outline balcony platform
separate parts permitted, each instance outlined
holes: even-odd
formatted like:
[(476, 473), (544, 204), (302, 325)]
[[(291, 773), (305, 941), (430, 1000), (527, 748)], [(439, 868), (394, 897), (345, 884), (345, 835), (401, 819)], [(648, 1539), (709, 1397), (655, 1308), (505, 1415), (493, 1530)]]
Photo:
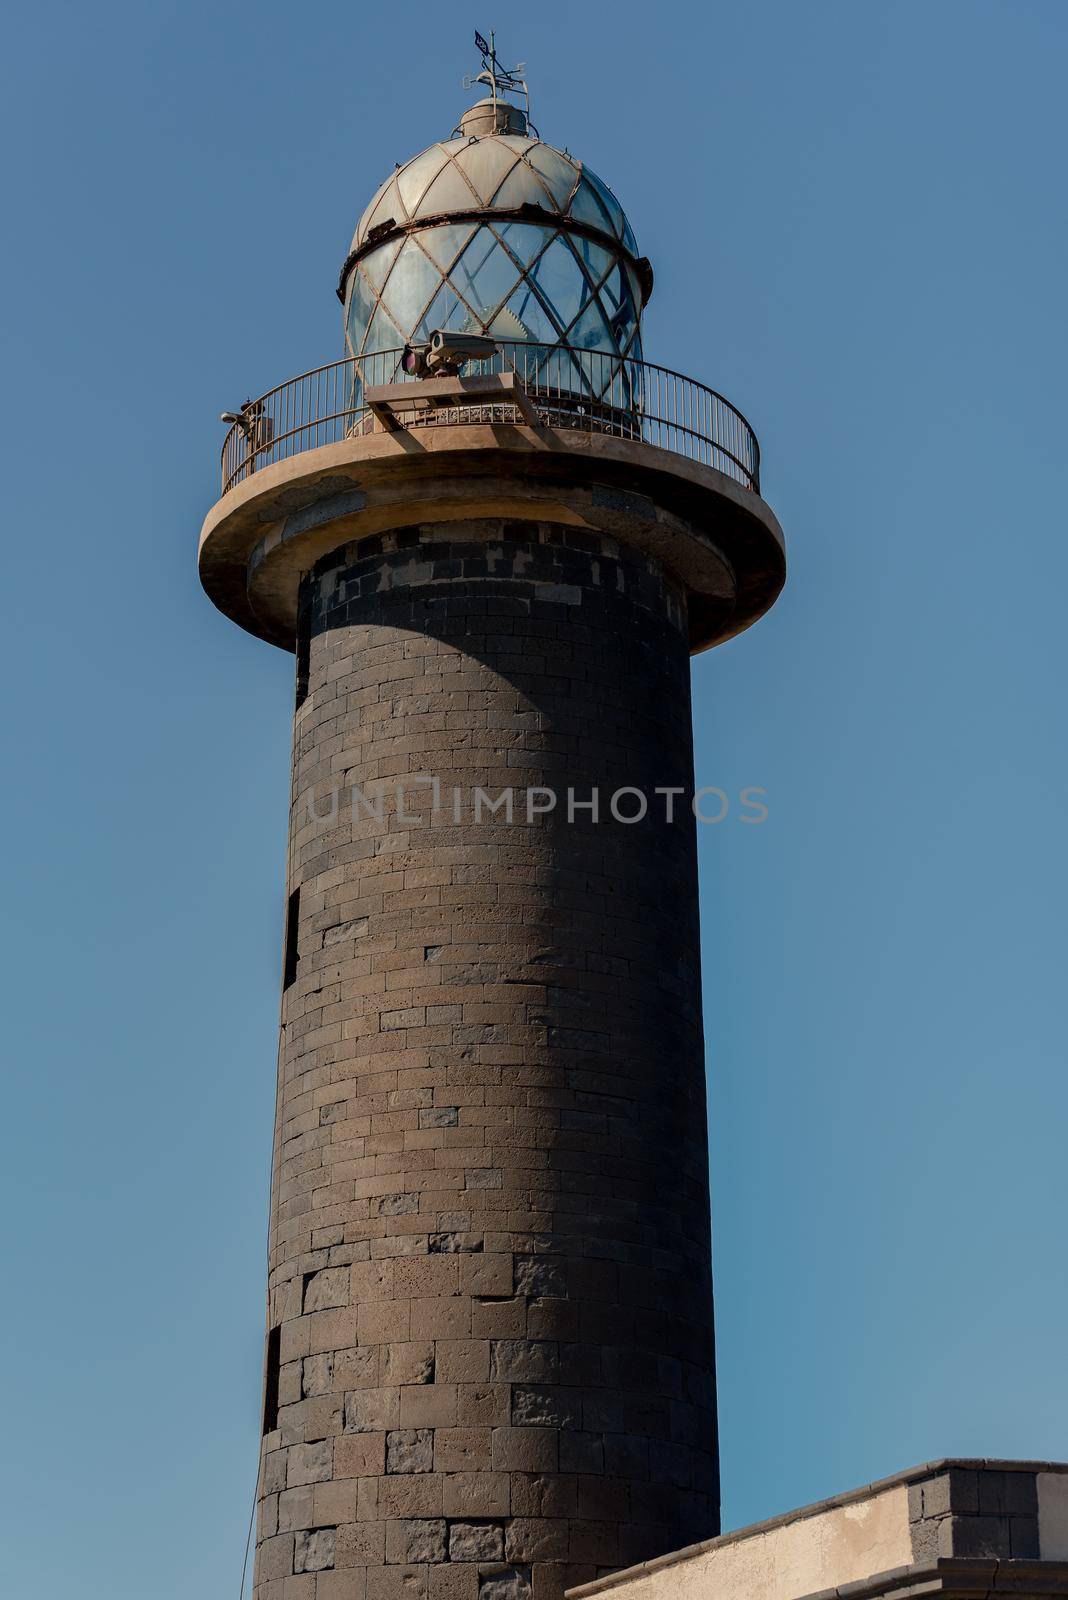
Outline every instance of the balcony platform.
[(322, 556), (342, 544), (396, 529), (483, 518), (512, 518), (562, 524), (625, 541), (665, 563), (684, 583), (689, 601), (691, 648), (700, 651), (745, 629), (771, 606), (785, 579), (784, 541), (778, 522), (760, 495), (723, 471), (656, 445), (604, 432), (492, 422), (379, 429), (368, 412), (364, 428), (333, 443), (295, 452), (250, 471), (233, 484), (209, 512), (200, 537), (199, 564), (203, 586), (218, 607), (247, 630), (282, 648), (294, 649), (299, 579)]

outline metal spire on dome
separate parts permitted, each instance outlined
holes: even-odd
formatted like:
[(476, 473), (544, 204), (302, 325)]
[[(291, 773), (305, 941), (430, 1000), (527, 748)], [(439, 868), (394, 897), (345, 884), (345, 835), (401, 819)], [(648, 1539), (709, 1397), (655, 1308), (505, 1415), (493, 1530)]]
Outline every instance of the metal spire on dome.
[(505, 98), (511, 95), (522, 101), (526, 124), (530, 124), (530, 99), (529, 88), (524, 76), (525, 63), (521, 62), (509, 70), (499, 62), (496, 52), (494, 31), (490, 31), (489, 42), (475, 29), (474, 43), (481, 56), (482, 70), (476, 75), (466, 75), (463, 80), (464, 89), (469, 90), (477, 85), (486, 85), (490, 92), (489, 97), (495, 112), (498, 105), (511, 103)]

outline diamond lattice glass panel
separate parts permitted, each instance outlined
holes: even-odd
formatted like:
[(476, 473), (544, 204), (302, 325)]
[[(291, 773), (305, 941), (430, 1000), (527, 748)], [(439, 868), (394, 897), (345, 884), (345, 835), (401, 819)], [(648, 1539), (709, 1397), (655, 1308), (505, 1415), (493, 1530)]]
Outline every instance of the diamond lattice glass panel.
[(499, 236), (523, 268), (527, 268), (534, 258), (554, 235), (551, 229), (532, 224), (513, 222), (496, 223), (496, 229)]
[(479, 333), (485, 333), (485, 323), (459, 299), (454, 297), (452, 304), (440, 326), (446, 330)]
[(598, 289), (604, 307), (610, 317), (616, 313), (624, 302), (630, 298), (630, 291), (620, 263), (616, 262)]
[(359, 270), (363, 273), (374, 290), (380, 290), (396, 257), (402, 242), (398, 236), (371, 252), (360, 262)]
[(532, 267), (530, 274), (562, 323), (566, 325), (575, 316), (581, 305), (584, 279), (573, 254), (558, 235)]
[(364, 353), (370, 353), (390, 349), (397, 349), (405, 343), (398, 330), (381, 306), (374, 313), (364, 344)]
[[(574, 283), (574, 294), (572, 316), (581, 308), (586, 306), (594, 296), (595, 290), (588, 274), (580, 268), (576, 272)], [(560, 235), (573, 254), (579, 254), (580, 239), (570, 233)]]
[(533, 381), (540, 361), (544, 353), (544, 346), (534, 342), (525, 340), (510, 346), (502, 352), (502, 370), (515, 370), (523, 382)]
[(584, 165), (583, 175), (603, 206), (610, 220), (613, 232), (617, 238), (621, 236), (626, 220), (621, 206), (606, 184)]
[(609, 324), (620, 349), (624, 349), (637, 322), (638, 312), (633, 300), (628, 277), (624, 275), (622, 267), (616, 266), (600, 289), (602, 304), (608, 314)]
[(417, 209), (417, 216), (427, 216), (455, 211), (468, 211), (480, 208), (472, 189), (454, 163), (450, 162), (432, 182)]
[(561, 349), (548, 351), (539, 365), (537, 375), (538, 384), (550, 390), (556, 389), (568, 392), (586, 392), (585, 374), (576, 365), (568, 351)]
[(457, 153), (454, 160), (471, 182), (484, 205), (489, 205), (493, 196), (517, 160), (516, 153), (493, 137), (476, 140)]
[(375, 297), (362, 274), (362, 266), (356, 268), (351, 275), (348, 306), (346, 320), (346, 335), (350, 350), (354, 355), (360, 352), (367, 327), (374, 309)]
[(627, 396), (626, 403), (636, 411), (641, 409), (644, 397), (643, 384), (643, 369), (641, 365), (641, 351), (640, 340), (636, 339), (632, 348), (632, 359), (628, 359), (623, 368), (622, 380)]
[(566, 342), (577, 349), (613, 352), (618, 348), (608, 328), (598, 303), (593, 300), (567, 332)]
[(414, 342), (428, 342), (432, 333), (438, 329), (446, 326), (449, 313), (457, 305), (457, 297), (447, 284), (443, 284), (435, 296), (426, 312), (412, 332), (411, 337)]
[(413, 215), (418, 204), (430, 183), (449, 158), (436, 144), (410, 161), (397, 175), (397, 187), (408, 214)]
[(611, 402), (609, 397), (613, 382), (617, 378), (620, 368), (620, 361), (600, 352), (588, 351), (579, 351), (574, 358), (585, 376), (585, 386), (595, 398)]
[(460, 259), (454, 266), (450, 275), (457, 286), (464, 292), (472, 288), (473, 277), (491, 254), (497, 243), (495, 235), (487, 224), (479, 224), (473, 233), (470, 243)]
[(626, 348), (637, 325), (638, 318), (637, 313), (632, 303), (627, 302), (610, 318), (610, 322), (616, 342), (621, 350)]
[(593, 241), (578, 235), (572, 235), (568, 237), (572, 248), (583, 263), (594, 285), (598, 285), (610, 267), (615, 258), (609, 250)]
[(481, 228), (450, 275), (458, 290), (474, 309), (491, 314), (505, 300), (516, 284), (519, 274), (513, 261), (488, 228)]
[(471, 238), (476, 225), (472, 223), (446, 224), (420, 231), (419, 236), (420, 242), (443, 271), (447, 272), (463, 248)]
[(557, 209), (562, 213), (567, 209), (568, 201), (578, 179), (577, 169), (566, 157), (548, 145), (537, 144), (532, 146), (524, 158), (544, 180)]
[(621, 405), (630, 411), (638, 428), (640, 429), (640, 415), (642, 407), (641, 368), (629, 361), (625, 364), (618, 383), (621, 390)]
[(410, 236), (405, 241), (382, 294), (382, 302), (396, 325), (406, 335), (413, 330), (441, 282), (441, 272), (420, 248), (415, 238)]
[(637, 242), (629, 223), (625, 218), (622, 239), (623, 244), (633, 255), (637, 256), (638, 252)]
[(583, 179), (571, 203), (570, 214), (577, 220), (582, 221), (610, 235), (613, 231), (606, 212), (590, 186)]
[(614, 314), (610, 318), (610, 325), (614, 342), (621, 352), (626, 352), (637, 326), (637, 314), (632, 304), (628, 301)]
[(624, 366), (621, 364), (613, 368), (611, 382), (602, 390), (602, 398), (616, 409), (630, 409), (631, 403), (630, 389), (626, 379)]
[(633, 304), (637, 308), (642, 307), (642, 297), (641, 286), (636, 272), (629, 263), (625, 263), (625, 269), (627, 281), (630, 287)]

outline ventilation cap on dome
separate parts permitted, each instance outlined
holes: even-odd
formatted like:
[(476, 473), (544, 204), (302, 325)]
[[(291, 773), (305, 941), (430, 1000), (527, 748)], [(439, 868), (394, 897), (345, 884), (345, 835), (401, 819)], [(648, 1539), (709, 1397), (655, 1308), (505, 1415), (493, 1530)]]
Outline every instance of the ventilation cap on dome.
[(486, 98), (472, 106), (460, 117), (459, 134), (477, 137), (498, 133), (508, 133), (526, 137), (528, 130), (527, 112), (522, 108), (506, 101)]

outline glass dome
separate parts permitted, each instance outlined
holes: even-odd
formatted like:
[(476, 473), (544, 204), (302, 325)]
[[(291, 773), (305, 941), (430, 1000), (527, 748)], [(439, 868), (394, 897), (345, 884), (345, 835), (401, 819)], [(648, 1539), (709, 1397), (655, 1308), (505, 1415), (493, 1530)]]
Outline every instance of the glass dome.
[[(612, 191), (583, 163), (529, 135), (519, 119), (521, 131), (469, 132), (432, 146), (396, 170), (375, 195), (359, 223), (343, 274), (346, 352), (355, 357), (399, 349), (407, 342), (427, 341), (435, 329), (480, 333), (537, 347), (538, 376), (568, 390), (601, 398), (616, 392), (629, 360), (641, 360), (640, 314), (651, 280), (648, 263), (640, 259), (630, 226)], [(379, 363), (374, 381), (389, 381), (396, 374)], [(466, 128), (482, 108), (474, 106), (461, 125)]]

